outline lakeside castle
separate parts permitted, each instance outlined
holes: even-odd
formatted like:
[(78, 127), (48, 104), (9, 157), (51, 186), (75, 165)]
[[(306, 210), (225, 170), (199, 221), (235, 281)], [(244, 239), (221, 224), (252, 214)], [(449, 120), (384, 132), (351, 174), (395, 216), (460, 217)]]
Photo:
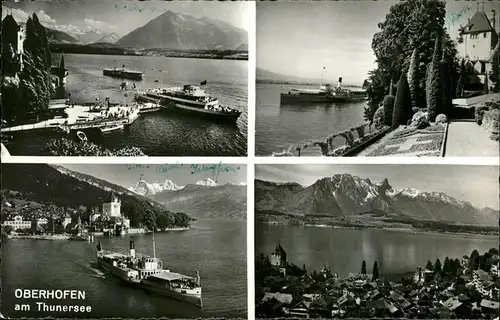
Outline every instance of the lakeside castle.
[(466, 70), (471, 74), (475, 75), (483, 85), (487, 84), (491, 89), (492, 85), (487, 77), (492, 71), (492, 66), (494, 61), (499, 61), (500, 57), (499, 49), (500, 45), (499, 38), (499, 25), (496, 11), (492, 10), (490, 16), (478, 9), (472, 17), (468, 19), (468, 24), (460, 29), (459, 44), (459, 53), (465, 61)]
[(106, 200), (102, 204), (101, 210), (97, 207), (93, 209), (93, 213), (90, 218), (90, 222), (93, 230), (100, 231), (111, 230), (115, 230), (118, 228), (121, 230), (125, 230), (130, 228), (130, 220), (126, 218), (122, 215), (121, 210), (121, 200), (117, 197), (115, 193), (111, 192)]

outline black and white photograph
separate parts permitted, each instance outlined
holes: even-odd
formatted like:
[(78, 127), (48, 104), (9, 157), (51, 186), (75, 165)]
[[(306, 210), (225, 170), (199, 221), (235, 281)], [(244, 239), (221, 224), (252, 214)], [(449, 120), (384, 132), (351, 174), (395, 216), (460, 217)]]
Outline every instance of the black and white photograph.
[(499, 52), (500, 14), (500, 1), (415, 0), (407, 1), (388, 0), (384, 1), (266, 1), (256, 2), (256, 73), (255, 150), (257, 156), (398, 157), (499, 157), (500, 56)]
[(255, 23), (249, 12), (250, 2), (186, 1), (129, 1), (121, 0), (99, 1), (90, 0), (76, 1), (8, 1), (2, 1), (2, 123), (1, 128), (2, 154), (20, 156), (247, 156), (248, 82), (248, 33)]
[(355, 164), (257, 164), (255, 170), (255, 318), (313, 318), (388, 319), (498, 319), (499, 311), (499, 165)]
[(186, 164), (178, 163), (157, 165), (95, 164), (4, 164), (2, 165), (1, 204), (1, 237), (2, 271), (1, 310), (2, 318), (125, 318), (247, 318), (247, 242), (246, 165), (234, 164)]

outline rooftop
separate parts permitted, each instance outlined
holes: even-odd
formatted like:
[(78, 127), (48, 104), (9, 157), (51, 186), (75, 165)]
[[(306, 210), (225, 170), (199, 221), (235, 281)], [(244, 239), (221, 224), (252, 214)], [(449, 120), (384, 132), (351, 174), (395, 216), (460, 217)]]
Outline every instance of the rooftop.
[(487, 16), (484, 12), (478, 11), (473, 16), (465, 28), (465, 30), (464, 34), (475, 33), (483, 32), (487, 32), (491, 31), (496, 32), (492, 26)]

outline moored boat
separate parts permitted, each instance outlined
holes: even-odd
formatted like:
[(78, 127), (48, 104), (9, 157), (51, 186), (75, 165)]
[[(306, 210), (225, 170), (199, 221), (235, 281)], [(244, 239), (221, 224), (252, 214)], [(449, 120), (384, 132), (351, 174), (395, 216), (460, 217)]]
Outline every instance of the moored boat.
[(182, 87), (175, 87), (159, 89), (148, 89), (142, 92), (138, 92), (136, 95), (136, 100), (140, 100), (146, 97), (157, 99), (164, 107), (171, 107), (200, 115), (217, 118), (223, 120), (236, 121), (241, 114), (242, 111), (230, 106), (220, 104), (217, 98), (209, 95), (202, 89), (200, 87), (189, 85), (185, 85)]
[(195, 278), (168, 270), (163, 268), (163, 261), (156, 257), (154, 237), (153, 232), (153, 257), (136, 253), (133, 241), (130, 241), (130, 246), (129, 253), (125, 254), (102, 250), (101, 243), (97, 244), (97, 261), (99, 266), (106, 271), (120, 279), (136, 287), (167, 297), (180, 301), (184, 301), (202, 308), (202, 290), (198, 271)]
[(117, 124), (105, 126), (100, 128), (101, 133), (105, 134), (108, 133), (119, 131), (123, 130), (124, 129), (124, 125), (121, 123), (119, 123)]
[(347, 102), (366, 100), (366, 91), (362, 90), (353, 90), (342, 87), (342, 78), (340, 77), (336, 89), (329, 84), (322, 85), (317, 89), (301, 89), (295, 88), (286, 93), (281, 93), (280, 95), (281, 103), (288, 103), (292, 104), (296, 103), (300, 104), (313, 103)]
[(114, 68), (112, 69), (108, 68), (103, 70), (103, 75), (122, 79), (138, 80), (142, 80), (143, 78), (143, 73), (139, 71), (135, 71), (126, 69), (124, 67), (120, 68)]

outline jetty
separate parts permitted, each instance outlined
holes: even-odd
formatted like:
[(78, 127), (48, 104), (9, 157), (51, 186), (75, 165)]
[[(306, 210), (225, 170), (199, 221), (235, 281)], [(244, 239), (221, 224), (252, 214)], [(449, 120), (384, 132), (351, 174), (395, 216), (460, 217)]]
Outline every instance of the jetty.
[(122, 125), (129, 126), (139, 117), (140, 109), (138, 105), (128, 106), (114, 105), (116, 106), (107, 107), (76, 105), (66, 105), (62, 106), (58, 105), (54, 105), (51, 109), (59, 108), (64, 109), (65, 117), (57, 116), (52, 119), (45, 120), (35, 123), (2, 128), (0, 133), (10, 133), (45, 129), (60, 132), (64, 132), (68, 133), (73, 130), (85, 130), (94, 128), (98, 129), (111, 126)]

